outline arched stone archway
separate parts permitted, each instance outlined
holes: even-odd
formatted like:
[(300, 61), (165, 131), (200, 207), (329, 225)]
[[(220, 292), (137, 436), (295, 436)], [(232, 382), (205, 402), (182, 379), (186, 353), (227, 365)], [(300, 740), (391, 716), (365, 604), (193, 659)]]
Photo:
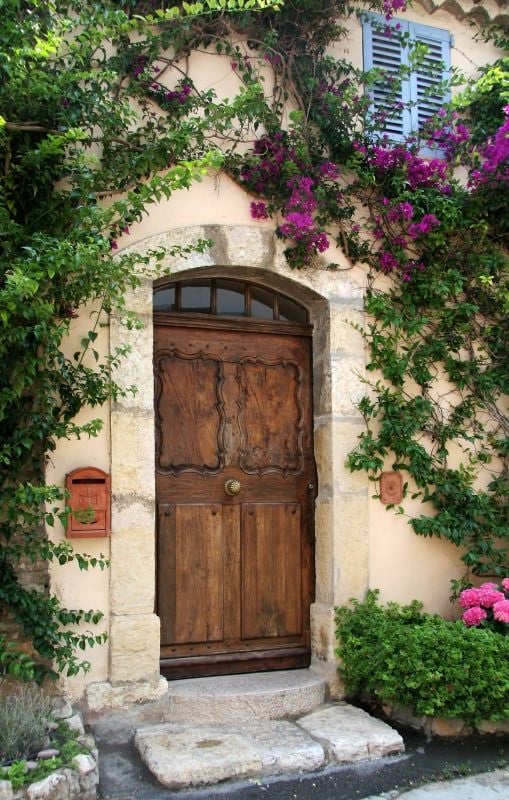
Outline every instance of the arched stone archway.
[[(316, 595), (311, 611), (312, 637), (312, 665), (324, 673), (333, 685), (335, 673), (334, 606), (353, 596), (361, 596), (367, 587), (368, 576), (367, 483), (363, 474), (352, 475), (343, 464), (364, 424), (355, 404), (363, 394), (362, 377), (364, 354), (362, 337), (351, 324), (362, 322), (362, 290), (348, 275), (317, 271), (291, 272), (272, 232), (252, 226), (195, 226), (174, 230), (142, 240), (128, 249), (145, 254), (157, 247), (169, 252), (174, 245), (187, 245), (200, 239), (210, 239), (211, 246), (205, 253), (193, 253), (185, 259), (168, 256), (162, 270), (180, 276), (232, 276), (252, 280), (295, 298), (307, 308), (314, 327), (313, 344), (314, 422), (315, 448), (319, 486), (316, 504)], [(159, 619), (154, 613), (155, 572), (154, 463), (154, 425), (152, 360), (152, 279), (142, 279), (141, 285), (126, 298), (126, 308), (135, 312), (144, 324), (142, 329), (129, 331), (114, 317), (110, 320), (110, 350), (127, 343), (131, 348), (116, 379), (127, 390), (135, 384), (137, 394), (128, 393), (111, 406), (112, 530), (110, 596), (111, 610), (109, 675), (110, 691), (119, 698), (144, 699), (155, 695), (159, 682)]]

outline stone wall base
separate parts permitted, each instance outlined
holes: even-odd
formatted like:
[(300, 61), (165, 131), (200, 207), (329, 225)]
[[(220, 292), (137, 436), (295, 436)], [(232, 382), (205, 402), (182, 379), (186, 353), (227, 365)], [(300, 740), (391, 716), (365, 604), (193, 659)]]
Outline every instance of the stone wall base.
[(162, 675), (156, 685), (148, 682), (128, 682), (118, 685), (113, 685), (108, 682), (100, 682), (89, 684), (85, 692), (84, 707), (87, 719), (105, 710), (110, 709), (126, 708), (133, 704), (149, 703), (159, 700), (167, 693), (167, 681)]
[(408, 707), (396, 705), (383, 704), (381, 708), (388, 718), (417, 730), (423, 731), (429, 736), (452, 737), (462, 737), (469, 736), (475, 733), (501, 735), (509, 733), (509, 720), (497, 721), (483, 720), (473, 726), (461, 718), (451, 718), (420, 716), (415, 715)]

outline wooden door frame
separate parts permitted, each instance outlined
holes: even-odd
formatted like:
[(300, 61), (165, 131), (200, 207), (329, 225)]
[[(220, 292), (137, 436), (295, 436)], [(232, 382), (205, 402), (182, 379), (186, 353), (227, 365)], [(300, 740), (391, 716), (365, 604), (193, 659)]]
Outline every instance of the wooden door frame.
[[(312, 662), (334, 686), (336, 674), (334, 606), (363, 596), (368, 585), (369, 542), (368, 533), (369, 484), (363, 473), (351, 474), (345, 466), (346, 455), (355, 445), (364, 425), (356, 404), (365, 391), (361, 376), (365, 365), (364, 340), (352, 324), (363, 326), (363, 290), (348, 271), (292, 271), (286, 263), (274, 232), (260, 225), (182, 225), (132, 242), (122, 253), (145, 256), (155, 249), (164, 252), (163, 260), (153, 267), (178, 279), (234, 276), (286, 294), (306, 307), (315, 326), (313, 340), (315, 454), (320, 490), (315, 504), (316, 578), (316, 599), (311, 608)], [(100, 665), (94, 668), (94, 687), (87, 695), (92, 708), (153, 699), (165, 692), (165, 681), (159, 677), (159, 618), (154, 614), (155, 576), (155, 520), (153, 374), (152, 356), (153, 280), (144, 274), (145, 266), (140, 266), (140, 285), (126, 293), (125, 308), (143, 322), (143, 327), (127, 330), (120, 316), (111, 315), (109, 332), (111, 353), (118, 347), (131, 347), (113, 378), (126, 393), (111, 405), (110, 424), (112, 492), (112, 533), (110, 545), (109, 596), (109, 643), (100, 651)], [(191, 260), (174, 256), (176, 246), (190, 246), (205, 238), (213, 242), (208, 252), (193, 255)], [(128, 391), (133, 384), (139, 388), (135, 395)]]

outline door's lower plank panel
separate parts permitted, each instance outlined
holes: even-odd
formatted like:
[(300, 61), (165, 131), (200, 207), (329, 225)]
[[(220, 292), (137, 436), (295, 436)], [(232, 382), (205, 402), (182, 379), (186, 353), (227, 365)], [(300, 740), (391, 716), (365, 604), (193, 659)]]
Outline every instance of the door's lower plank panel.
[(242, 638), (248, 640), (272, 637), (280, 641), (291, 635), (303, 635), (302, 556), (301, 512), (299, 503), (248, 503), (242, 506)]
[(160, 665), (160, 673), (167, 678), (174, 679), (254, 672), (260, 672), (272, 670), (280, 670), (309, 667), (310, 661), (310, 648), (306, 646), (254, 651), (239, 653), (220, 653), (208, 655), (190, 656), (178, 658), (161, 658)]
[(211, 642), (221, 643), (226, 639), (234, 639), (240, 637), (240, 623), (239, 588), (240, 572), (239, 507), (223, 507), (218, 504), (158, 504), (158, 530), (157, 611), (161, 620), (161, 641), (163, 645), (202, 643), (204, 648)]
[(161, 646), (161, 659), (193, 657), (199, 655), (205, 657), (221, 654), (229, 655), (237, 653), (244, 654), (248, 652), (269, 651), (278, 652), (282, 649), (295, 648), (304, 648), (309, 647), (309, 639), (302, 636), (288, 636), (275, 639), (268, 637), (256, 640), (247, 640), (233, 639), (217, 642), (178, 644), (166, 644)]

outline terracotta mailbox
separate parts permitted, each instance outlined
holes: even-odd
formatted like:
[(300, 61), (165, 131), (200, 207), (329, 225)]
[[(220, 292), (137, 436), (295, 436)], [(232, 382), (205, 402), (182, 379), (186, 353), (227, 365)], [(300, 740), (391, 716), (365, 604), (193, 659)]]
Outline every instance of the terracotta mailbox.
[(398, 504), (402, 502), (403, 496), (403, 481), (401, 473), (393, 471), (389, 472), (382, 472), (380, 479), (380, 499), (383, 504)]
[(68, 518), (66, 533), (67, 538), (93, 538), (109, 536), (111, 532), (111, 492), (110, 475), (99, 469), (91, 467), (87, 467), (74, 470), (66, 475), (65, 486), (69, 493), (68, 504), (73, 511)]

